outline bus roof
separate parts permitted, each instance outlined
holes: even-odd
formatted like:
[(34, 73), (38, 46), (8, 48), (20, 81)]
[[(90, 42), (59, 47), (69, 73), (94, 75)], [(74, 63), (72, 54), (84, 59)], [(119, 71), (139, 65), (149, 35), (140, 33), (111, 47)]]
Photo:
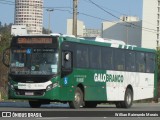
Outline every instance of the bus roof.
[(81, 39), (83, 38), (77, 38), (74, 36), (65, 35), (57, 34), (43, 34), (41, 35), (25, 35), (13, 36), (16, 37), (23, 36), (25, 37), (30, 36), (28, 37), (35, 36), (39, 37), (42, 36), (48, 36), (46, 37), (53, 36), (57, 36), (63, 38), (63, 40), (73, 42), (85, 44), (94, 45), (110, 47), (115, 48), (126, 49), (138, 51), (151, 52), (156, 52), (156, 50), (154, 49), (145, 48), (134, 46), (136, 45), (129, 45), (121, 44), (121, 42), (117, 43), (106, 42), (100, 41), (96, 41), (96, 37), (94, 41), (92, 38), (92, 40), (85, 38)]
[(64, 37), (63, 36), (64, 40), (72, 42), (80, 43), (85, 44), (96, 45), (100, 46), (116, 48), (125, 49), (138, 51), (149, 52), (156, 52), (156, 50), (154, 49), (145, 48), (134, 46), (136, 45), (127, 45), (115, 43), (111, 43), (103, 42), (96, 41), (84, 39), (81, 39), (73, 37)]

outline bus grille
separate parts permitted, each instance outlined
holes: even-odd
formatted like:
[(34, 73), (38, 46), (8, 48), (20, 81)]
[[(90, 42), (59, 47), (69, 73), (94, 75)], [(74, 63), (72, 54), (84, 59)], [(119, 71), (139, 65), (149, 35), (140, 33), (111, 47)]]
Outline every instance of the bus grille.
[(16, 94), (16, 95), (20, 95), (31, 96), (43, 96), (45, 92), (45, 90), (15, 90)]

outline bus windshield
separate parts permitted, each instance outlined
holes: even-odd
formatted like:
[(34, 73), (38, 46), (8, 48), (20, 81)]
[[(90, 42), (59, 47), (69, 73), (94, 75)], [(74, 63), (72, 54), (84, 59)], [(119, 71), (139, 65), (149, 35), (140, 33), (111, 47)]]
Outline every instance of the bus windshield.
[(26, 48), (20, 49), (12, 48), (11, 51), (11, 62), (10, 73), (14, 75), (50, 75), (55, 74), (57, 73), (58, 57), (58, 53), (57, 49), (53, 48)]

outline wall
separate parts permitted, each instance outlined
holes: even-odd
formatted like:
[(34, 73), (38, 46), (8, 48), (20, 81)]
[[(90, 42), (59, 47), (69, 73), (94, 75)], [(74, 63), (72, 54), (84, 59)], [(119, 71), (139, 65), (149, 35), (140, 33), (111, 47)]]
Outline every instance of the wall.
[[(102, 37), (105, 38), (113, 39), (117, 40), (121, 40), (125, 42), (126, 44), (135, 45), (139, 46), (140, 48), (141, 44), (141, 39), (142, 33), (140, 28), (136, 26), (142, 26), (142, 22), (140, 21), (134, 21), (136, 22), (131, 22), (125, 23), (127, 22), (103, 22), (102, 25)], [(127, 24), (129, 23), (130, 23), (131, 24)]]

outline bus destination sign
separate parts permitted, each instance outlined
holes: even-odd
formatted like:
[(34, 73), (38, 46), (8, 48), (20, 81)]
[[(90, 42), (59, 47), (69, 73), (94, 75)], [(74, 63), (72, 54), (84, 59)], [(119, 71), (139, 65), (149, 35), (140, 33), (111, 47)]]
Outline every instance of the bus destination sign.
[(52, 44), (52, 38), (46, 38), (48, 37), (44, 38), (43, 37), (41, 38), (28, 38), (30, 37), (26, 38), (24, 37), (22, 38), (18, 38), (17, 43), (20, 44)]

